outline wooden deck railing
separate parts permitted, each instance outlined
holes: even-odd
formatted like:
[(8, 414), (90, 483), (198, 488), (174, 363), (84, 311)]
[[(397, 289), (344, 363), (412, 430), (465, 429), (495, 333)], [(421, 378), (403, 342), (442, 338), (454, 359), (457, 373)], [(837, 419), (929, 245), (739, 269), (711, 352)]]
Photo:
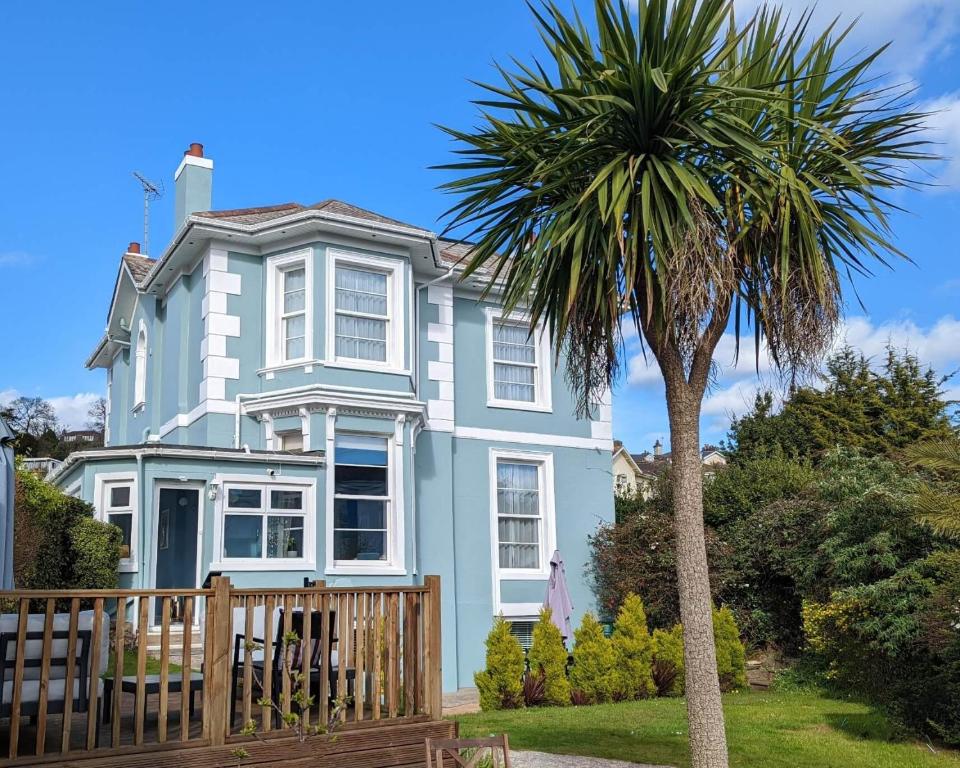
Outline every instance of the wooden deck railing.
[[(281, 715), (295, 712), (311, 726), (441, 715), (440, 624), (440, 577), (427, 576), (422, 586), (353, 589), (329, 588), (321, 581), (302, 588), (237, 588), (225, 577), (214, 577), (208, 590), (88, 590), (68, 592), (28, 591), (0, 592), (0, 755), (0, 766), (75, 757), (158, 750), (193, 744), (217, 746), (241, 739), (245, 724), (261, 733), (291, 727)], [(313, 699), (307, 707), (296, 704), (298, 683)]]

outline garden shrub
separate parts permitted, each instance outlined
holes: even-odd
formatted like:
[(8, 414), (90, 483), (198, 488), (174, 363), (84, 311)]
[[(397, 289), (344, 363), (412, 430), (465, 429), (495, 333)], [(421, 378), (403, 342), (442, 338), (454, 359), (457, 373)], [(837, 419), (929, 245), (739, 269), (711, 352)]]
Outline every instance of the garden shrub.
[(733, 614), (727, 606), (713, 611), (713, 624), (717, 661), (717, 667), (721, 691), (727, 692), (746, 688), (747, 684), (745, 664), (745, 652)]
[(528, 707), (540, 706), (544, 703), (546, 695), (546, 674), (541, 666), (535, 671), (528, 667), (524, 672), (522, 684), (524, 705)]
[(74, 524), (70, 530), (71, 545), (74, 555), (72, 587), (83, 589), (99, 589), (116, 588), (118, 584), (118, 568), (123, 535), (119, 527), (98, 521), (90, 517), (81, 517)]
[(631, 700), (655, 695), (656, 689), (652, 675), (651, 665), (653, 653), (653, 646), (647, 625), (647, 620), (642, 599), (634, 594), (629, 594), (622, 604), (614, 626), (614, 631), (611, 641), (614, 660), (614, 666), (612, 678), (613, 696), (619, 700)]
[(528, 653), (530, 673), (538, 673), (542, 670), (544, 677), (544, 690), (543, 703), (552, 705), (565, 706), (570, 703), (570, 685), (566, 673), (568, 654), (559, 628), (553, 623), (551, 610), (545, 607), (540, 610), (539, 620), (533, 629), (531, 646)]
[(570, 686), (577, 695), (575, 700), (593, 704), (606, 701), (611, 698), (613, 689), (614, 656), (611, 641), (604, 635), (602, 627), (592, 613), (586, 613), (583, 617), (580, 627), (575, 630), (575, 643), (573, 651), (573, 664), (570, 670)]
[(486, 640), (486, 666), (484, 670), (476, 673), (474, 679), (479, 692), (481, 709), (485, 711), (491, 710), (519, 708), (524, 706), (523, 692), (524, 658), (523, 650), (517, 638), (511, 633), (509, 623), (500, 615), (495, 618), (493, 626)]
[(675, 695), (681, 695), (684, 691), (684, 653), (682, 624), (677, 624), (669, 631), (657, 629), (652, 633), (652, 676), (658, 695), (662, 696)]
[(93, 507), (79, 499), (67, 495), (32, 472), (18, 468), (16, 473), (14, 539), (14, 580), (19, 589), (64, 590), (74, 588), (111, 588), (117, 586), (117, 567), (119, 563), (121, 534), (119, 528), (93, 519)]

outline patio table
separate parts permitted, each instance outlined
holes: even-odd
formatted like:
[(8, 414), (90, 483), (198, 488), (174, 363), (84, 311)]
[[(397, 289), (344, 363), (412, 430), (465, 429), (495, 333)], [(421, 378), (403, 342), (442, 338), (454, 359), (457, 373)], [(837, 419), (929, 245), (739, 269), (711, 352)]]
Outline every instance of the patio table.
[[(193, 718), (195, 710), (195, 693), (203, 690), (203, 673), (191, 670), (189, 685), (189, 717)], [(146, 716), (148, 698), (152, 693), (159, 696), (161, 675), (157, 674), (146, 675), (142, 682), (145, 691), (144, 700), (144, 715)], [(114, 682), (113, 678), (104, 678), (104, 694), (103, 719), (106, 724), (110, 722), (111, 709), (113, 697)], [(126, 676), (121, 679), (121, 692), (137, 694), (139, 684), (137, 676)], [(168, 683), (168, 692), (174, 693), (181, 692), (182, 688), (181, 676), (179, 672), (169, 674)]]

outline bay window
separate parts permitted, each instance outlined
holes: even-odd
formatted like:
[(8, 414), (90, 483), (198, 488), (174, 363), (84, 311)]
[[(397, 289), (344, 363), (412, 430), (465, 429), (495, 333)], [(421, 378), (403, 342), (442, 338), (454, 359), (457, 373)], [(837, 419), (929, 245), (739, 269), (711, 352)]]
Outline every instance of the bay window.
[(313, 357), (312, 332), (313, 301), (312, 272), (312, 250), (269, 257), (266, 263), (266, 312), (266, 361), (268, 366), (274, 366), (311, 361)]
[(328, 252), (327, 335), (327, 364), (356, 368), (369, 368), (381, 370), (402, 370), (404, 366), (404, 327), (402, 263), (395, 259), (340, 251), (332, 249)]
[(390, 527), (391, 492), (389, 452), (388, 439), (384, 437), (344, 434), (337, 434), (335, 441), (333, 540), (334, 563), (349, 561), (384, 561), (388, 559)]

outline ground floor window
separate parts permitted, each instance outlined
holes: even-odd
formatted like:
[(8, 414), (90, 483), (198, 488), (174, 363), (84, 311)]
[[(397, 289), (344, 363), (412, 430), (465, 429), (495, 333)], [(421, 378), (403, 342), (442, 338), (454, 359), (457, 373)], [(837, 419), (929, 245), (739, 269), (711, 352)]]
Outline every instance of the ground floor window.
[(291, 559), (301, 560), (308, 559), (305, 547), (309, 545), (308, 529), (311, 524), (312, 494), (311, 487), (278, 483), (257, 484), (244, 482), (231, 482), (224, 485), (222, 525), (222, 559), (268, 563)]
[(344, 434), (337, 434), (335, 442), (333, 549), (335, 561), (384, 561), (388, 559), (389, 525), (391, 498), (390, 467), (387, 437)]
[(137, 567), (138, 507), (138, 494), (135, 474), (119, 473), (101, 473), (96, 476), (95, 505), (99, 519), (118, 527), (122, 533), (120, 571), (135, 571)]
[(493, 450), (491, 456), (491, 503), (493, 520), (494, 566), (500, 575), (522, 579), (539, 577), (548, 572), (548, 560), (554, 544), (554, 517), (552, 483), (552, 455), (539, 453)]

